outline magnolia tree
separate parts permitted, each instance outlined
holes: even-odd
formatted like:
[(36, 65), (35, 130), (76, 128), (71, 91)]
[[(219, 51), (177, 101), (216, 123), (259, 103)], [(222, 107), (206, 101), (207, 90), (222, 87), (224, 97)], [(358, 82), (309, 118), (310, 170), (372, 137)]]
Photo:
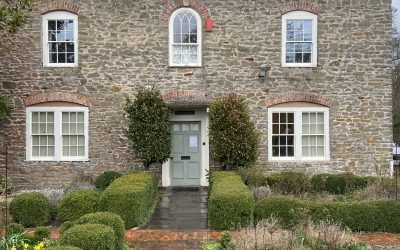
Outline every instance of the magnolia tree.
[(249, 109), (245, 103), (244, 98), (240, 97), (234, 93), (231, 93), (214, 101), (210, 107), (210, 118), (211, 122), (209, 130), (212, 147), (212, 155), (214, 159), (220, 163), (223, 170), (230, 168), (246, 168), (252, 166), (257, 161), (260, 137), (257, 131), (254, 123), (251, 119)]
[(135, 100), (128, 99), (125, 108), (126, 116), (128, 125), (127, 134), (128, 137), (131, 142), (132, 148), (136, 156), (142, 159), (145, 168), (147, 171), (152, 163), (163, 163), (170, 157), (171, 149), (170, 116), (170, 110), (158, 90), (140, 90), (137, 95)]
[(18, 26), (19, 26), (26, 22), (26, 12), (30, 10), (32, 0), (0, 0), (0, 30), (6, 30), (10, 32), (15, 32)]

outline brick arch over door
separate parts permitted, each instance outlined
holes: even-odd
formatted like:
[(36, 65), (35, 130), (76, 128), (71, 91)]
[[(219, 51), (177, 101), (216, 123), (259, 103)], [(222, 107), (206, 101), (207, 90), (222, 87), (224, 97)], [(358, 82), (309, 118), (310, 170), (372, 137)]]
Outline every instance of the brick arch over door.
[(160, 19), (165, 20), (169, 20), (170, 17), (175, 10), (182, 7), (190, 7), (197, 11), (201, 16), (204, 20), (205, 19), (210, 16), (209, 15), (209, 11), (207, 7), (199, 0), (169, 0), (163, 7), (160, 14)]
[(287, 93), (279, 95), (272, 96), (268, 98), (265, 102), (266, 106), (269, 107), (279, 104), (283, 103), (294, 102), (305, 102), (319, 104), (323, 106), (330, 107), (331, 107), (332, 103), (332, 98), (331, 98), (327, 96), (318, 95), (313, 93), (302, 93), (296, 92), (298, 93)]
[(305, 11), (318, 15), (321, 9), (321, 6), (317, 3), (313, 3), (307, 0), (303, 0), (299, 1), (291, 1), (284, 3), (280, 4), (278, 7), (281, 15), (294, 11)]
[(26, 107), (31, 106), (37, 104), (49, 102), (66, 102), (78, 104), (83, 106), (90, 107), (92, 106), (92, 99), (86, 96), (67, 93), (61, 92), (56, 92), (54, 93), (42, 93), (29, 96), (25, 98), (24, 99), (24, 104)]
[(74, 3), (67, 0), (59, 0), (57, 1), (49, 2), (41, 7), (41, 13), (42, 15), (53, 11), (67, 11), (75, 14), (78, 15), (80, 10), (80, 5)]

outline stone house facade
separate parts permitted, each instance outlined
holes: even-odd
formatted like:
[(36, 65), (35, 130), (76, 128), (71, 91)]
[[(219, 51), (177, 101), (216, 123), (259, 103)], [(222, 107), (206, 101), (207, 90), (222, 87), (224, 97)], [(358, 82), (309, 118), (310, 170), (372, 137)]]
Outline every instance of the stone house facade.
[[(174, 139), (173, 145), (174, 159), (162, 165), (162, 185), (207, 185), (205, 174), (213, 163), (209, 156), (207, 106), (215, 98), (233, 91), (245, 97), (262, 137), (258, 163), (266, 171), (301, 170), (309, 173), (326, 172), (332, 173), (351, 172), (362, 175), (374, 175), (388, 168), (391, 157), (392, 126), (391, 52), (391, 0), (142, 0), (138, 1), (126, 0), (36, 0), (28, 17), (28, 22), (14, 34), (0, 33), (0, 93), (10, 98), (14, 109), (2, 124), (0, 149), (8, 145), (7, 169), (18, 189), (47, 188), (64, 187), (80, 176), (96, 176), (107, 170), (126, 172), (141, 163), (133, 156), (124, 133), (123, 107), (127, 97), (133, 97), (140, 87), (156, 86), (174, 110), (171, 120)], [(3, 149), (0, 156), (0, 167), (5, 170), (6, 158)]]

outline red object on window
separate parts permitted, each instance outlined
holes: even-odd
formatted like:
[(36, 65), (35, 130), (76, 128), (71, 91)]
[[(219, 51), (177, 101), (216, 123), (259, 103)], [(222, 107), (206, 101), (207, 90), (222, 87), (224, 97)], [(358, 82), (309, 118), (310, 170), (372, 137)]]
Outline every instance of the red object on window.
[(211, 18), (207, 18), (206, 21), (205, 28), (206, 26), (206, 31), (212, 31), (213, 27), (213, 20)]

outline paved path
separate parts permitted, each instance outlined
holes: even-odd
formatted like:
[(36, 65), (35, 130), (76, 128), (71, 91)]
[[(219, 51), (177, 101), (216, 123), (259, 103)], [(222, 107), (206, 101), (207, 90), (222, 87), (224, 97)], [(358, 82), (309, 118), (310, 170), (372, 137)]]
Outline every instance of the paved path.
[(207, 193), (206, 189), (200, 188), (167, 188), (160, 196), (160, 200), (153, 214), (148, 223), (140, 229), (169, 230), (173, 230), (177, 231), (181, 230), (185, 231), (200, 230), (207, 230)]

